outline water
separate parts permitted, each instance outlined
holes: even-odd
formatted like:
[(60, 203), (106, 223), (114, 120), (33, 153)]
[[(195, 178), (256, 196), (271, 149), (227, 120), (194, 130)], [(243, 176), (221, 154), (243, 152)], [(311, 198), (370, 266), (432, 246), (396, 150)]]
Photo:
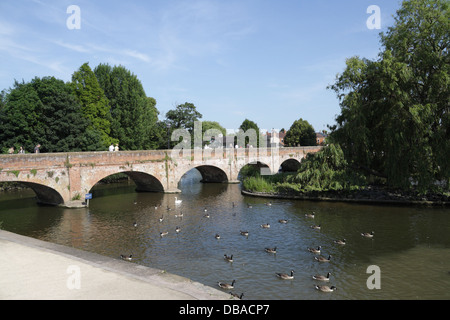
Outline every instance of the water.
[[(241, 196), (239, 185), (216, 184), (201, 184), (191, 177), (183, 180), (180, 186), (183, 194), (136, 193), (132, 182), (94, 187), (89, 209), (67, 209), (55, 207), (40, 207), (35, 203), (33, 191), (14, 192), (0, 195), (0, 219), (3, 229), (20, 234), (117, 258), (120, 254), (133, 255), (133, 263), (165, 270), (217, 288), (217, 281), (229, 282), (236, 279), (234, 293), (244, 293), (244, 299), (450, 299), (450, 210), (446, 208), (379, 206), (338, 203), (280, 200), (273, 199), (270, 207), (267, 199)], [(313, 286), (325, 284), (312, 279), (313, 274), (326, 274), (331, 271), (330, 284), (339, 289), (332, 293), (321, 293)], [(379, 266), (381, 289), (368, 289), (367, 282), (372, 273), (367, 273), (367, 268), (373, 265)], [(330, 263), (318, 263), (306, 248), (322, 246), (321, 256), (332, 255)], [(294, 270), (294, 280), (283, 280), (276, 277), (277, 272), (289, 273)], [(375, 231), (374, 239), (363, 238), (360, 233)], [(277, 246), (277, 254), (266, 253), (263, 248)], [(343, 247), (332, 241), (345, 238), (347, 242)], [(233, 263), (224, 260), (224, 254), (233, 256)], [(315, 219), (308, 218), (304, 215), (315, 211)], [(288, 219), (288, 224), (279, 224), (278, 219)], [(320, 230), (311, 229), (310, 225), (322, 225)], [(270, 223), (270, 229), (262, 229), (261, 224)], [(175, 197), (182, 200), (181, 205), (175, 206)], [(241, 230), (250, 232), (248, 237), (240, 235)], [(160, 233), (168, 231), (168, 235), (161, 238)], [(182, 230), (178, 233), (174, 232), (177, 226)], [(221, 239), (214, 239), (217, 233)]]

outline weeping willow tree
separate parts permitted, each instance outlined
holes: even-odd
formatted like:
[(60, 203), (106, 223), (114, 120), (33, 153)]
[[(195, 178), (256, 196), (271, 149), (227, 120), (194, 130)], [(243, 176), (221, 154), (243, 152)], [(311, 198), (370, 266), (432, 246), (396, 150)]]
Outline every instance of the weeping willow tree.
[(351, 190), (358, 189), (366, 184), (366, 180), (364, 176), (356, 171), (349, 167), (342, 150), (339, 145), (331, 144), (315, 154), (311, 153), (303, 160), (297, 173), (287, 178), (287, 181), (297, 184), (300, 189), (304, 191), (322, 191)]
[(362, 170), (367, 174), (375, 174), (386, 179), (387, 185), (407, 189), (416, 184), (421, 193), (435, 188), (438, 180), (449, 188), (450, 166), (450, 64), (449, 48), (450, 44), (449, 2), (444, 0), (411, 0), (403, 2), (395, 17), (395, 24), (385, 33), (381, 35), (382, 50), (377, 61), (353, 57), (348, 59), (345, 71), (337, 76), (336, 81), (330, 88), (335, 91), (340, 101), (341, 113), (336, 117), (337, 124), (331, 128), (330, 140), (341, 145), (347, 161), (355, 168)]

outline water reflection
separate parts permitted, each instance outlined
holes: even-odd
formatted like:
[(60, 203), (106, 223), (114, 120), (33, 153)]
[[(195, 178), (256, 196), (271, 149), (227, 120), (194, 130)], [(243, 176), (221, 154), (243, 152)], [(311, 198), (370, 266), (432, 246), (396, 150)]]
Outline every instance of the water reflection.
[[(20, 192), (15, 195), (0, 195), (0, 218), (4, 229), (21, 234), (118, 258), (121, 254), (134, 256), (132, 262), (169, 271), (217, 288), (217, 281), (229, 282), (236, 280), (234, 292), (244, 294), (244, 298), (253, 299), (449, 299), (450, 272), (450, 220), (449, 209), (439, 208), (372, 206), (354, 204), (273, 200), (271, 206), (267, 206), (268, 199), (245, 197), (241, 195), (239, 185), (217, 184), (200, 184), (187, 176), (181, 183), (182, 194), (136, 193), (131, 182), (94, 187), (90, 208), (73, 210), (54, 207), (40, 207), (35, 204), (32, 194)], [(365, 284), (369, 276), (366, 271), (369, 265), (378, 265), (381, 271), (381, 290), (369, 290)], [(316, 291), (314, 285), (322, 283), (312, 279), (312, 275), (331, 273), (329, 285), (334, 285), (339, 289), (331, 294)], [(321, 256), (333, 256), (329, 263), (319, 263), (314, 258), (316, 254), (309, 252), (307, 248), (321, 246)], [(294, 280), (282, 280), (276, 277), (277, 272), (289, 273), (291, 269), (295, 271)], [(372, 231), (376, 232), (373, 239), (362, 238), (360, 233)], [(346, 238), (346, 245), (336, 245), (333, 240)], [(265, 252), (266, 247), (277, 247), (277, 254)], [(224, 260), (224, 254), (233, 256), (233, 263)], [(182, 200), (181, 205), (175, 205), (175, 197)], [(321, 225), (320, 230), (311, 229), (311, 225)], [(315, 211), (314, 219), (304, 216)], [(271, 228), (261, 228), (264, 223), (269, 223)], [(278, 223), (279, 219), (287, 219), (288, 223)], [(244, 230), (248, 231), (248, 237), (239, 233)], [(164, 238), (159, 235), (163, 232), (169, 232)], [(205, 207), (210, 217), (205, 217)]]

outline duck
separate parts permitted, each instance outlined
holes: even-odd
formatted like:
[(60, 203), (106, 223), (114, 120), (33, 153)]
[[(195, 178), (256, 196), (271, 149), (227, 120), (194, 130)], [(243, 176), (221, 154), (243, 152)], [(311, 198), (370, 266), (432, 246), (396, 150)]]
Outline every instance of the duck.
[(284, 224), (285, 224), (289, 221), (286, 219), (279, 219), (278, 222)]
[(369, 232), (371, 233), (361, 233), (361, 236), (369, 238), (373, 238), (374, 234), (374, 231)]
[(235, 293), (230, 292), (230, 295), (238, 299), (242, 300), (242, 298), (244, 294), (245, 293), (241, 293), (241, 295), (239, 295)]
[(176, 217), (182, 218), (184, 215), (182, 211), (178, 214), (175, 214), (175, 218)]
[(341, 239), (343, 240), (334, 240), (334, 242), (335, 244), (344, 245), (346, 244), (346, 239)]
[(266, 229), (270, 228), (270, 224), (268, 223), (264, 224), (263, 225), (262, 223), (261, 228), (265, 228)]
[(320, 230), (321, 229), (321, 225), (313, 225), (309, 227), (313, 229)]
[(308, 251), (315, 254), (320, 254), (321, 250), (321, 246), (318, 246), (317, 249), (313, 248), (308, 248)]
[(168, 233), (166, 230), (166, 232), (162, 232), (160, 233), (160, 237), (163, 237), (169, 234)]
[(223, 289), (233, 289), (234, 287), (234, 283), (237, 281), (233, 280), (231, 284), (220, 282), (218, 282), (218, 286)]
[(182, 230), (181, 229), (178, 225), (175, 230), (177, 234), (178, 233)]
[(248, 237), (249, 233), (248, 231), (240, 231), (240, 234), (244, 236)]
[(330, 255), (329, 254), (328, 258), (325, 258), (321, 256), (317, 257), (314, 257), (315, 260), (319, 262), (324, 262), (322, 263), (330, 262), (332, 256)]
[(325, 285), (319, 286), (320, 285), (315, 285), (315, 288), (320, 291), (323, 292), (332, 292), (336, 290), (338, 289), (335, 286), (331, 286), (331, 287)]
[(182, 200), (178, 200), (176, 196), (175, 199), (175, 204), (181, 204), (182, 202)]
[(305, 217), (310, 218), (315, 218), (315, 213), (314, 212), (310, 214), (305, 214)]
[(229, 256), (228, 257), (225, 253), (224, 255), (224, 259), (229, 262), (233, 262), (233, 255)]
[(219, 234), (215, 234), (215, 239), (219, 240), (220, 239), (220, 235)]
[(128, 256), (122, 255), (121, 253), (120, 258), (123, 260), (130, 261), (132, 260), (132, 256), (131, 254)]
[(328, 281), (330, 280), (330, 276), (331, 274), (329, 271), (326, 276), (320, 275), (315, 275), (311, 277), (315, 280), (322, 281)]
[(285, 273), (276, 273), (276, 276), (284, 280), (287, 280), (294, 279), (294, 272), (292, 269), (290, 275)]
[(275, 248), (265, 248), (265, 250), (266, 252), (276, 254), (277, 247), (273, 247)]

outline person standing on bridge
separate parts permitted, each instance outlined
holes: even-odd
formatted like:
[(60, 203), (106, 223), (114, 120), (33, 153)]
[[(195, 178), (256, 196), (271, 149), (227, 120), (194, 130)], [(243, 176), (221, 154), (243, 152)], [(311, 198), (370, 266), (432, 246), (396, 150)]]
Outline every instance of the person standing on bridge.
[(34, 149), (34, 153), (40, 153), (40, 149), (41, 145), (39, 144), (37, 144)]
[(112, 142), (111, 145), (109, 147), (109, 151), (112, 152), (114, 151), (114, 146)]
[(119, 147), (118, 144), (116, 144), (114, 150), (115, 151), (119, 151)]

